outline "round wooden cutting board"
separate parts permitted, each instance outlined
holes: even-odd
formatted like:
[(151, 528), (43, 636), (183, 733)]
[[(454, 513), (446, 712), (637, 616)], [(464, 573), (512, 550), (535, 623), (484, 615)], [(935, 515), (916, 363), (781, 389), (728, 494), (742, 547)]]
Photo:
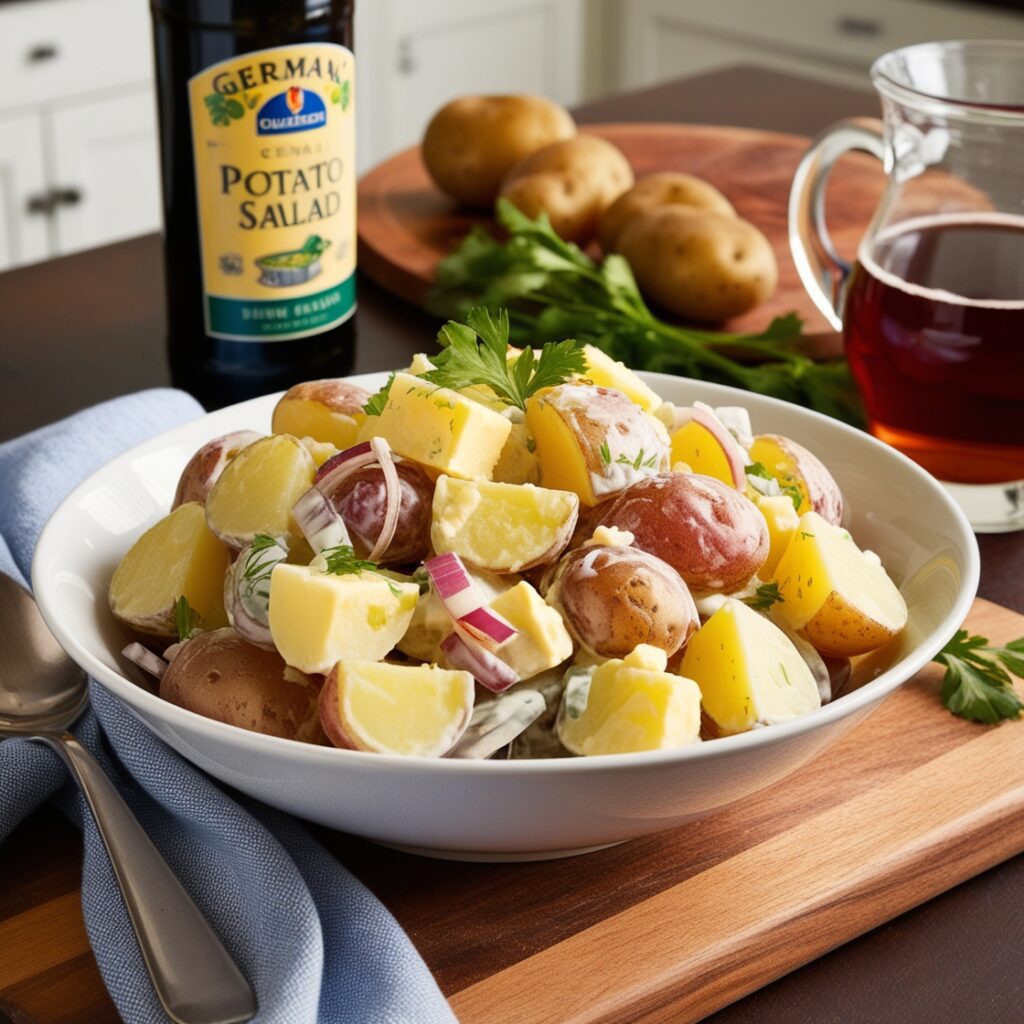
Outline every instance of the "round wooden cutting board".
[[(703, 177), (722, 191), (740, 214), (761, 229), (772, 243), (781, 273), (776, 293), (768, 302), (726, 325), (730, 330), (763, 330), (775, 316), (795, 311), (803, 317), (807, 333), (828, 332), (828, 325), (807, 296), (790, 256), (787, 233), (787, 203), (792, 176), (809, 142), (803, 137), (729, 127), (633, 123), (586, 126), (584, 130), (610, 140), (626, 154), (637, 177), (656, 171), (677, 170)], [(358, 265), (371, 279), (404, 300), (424, 305), (439, 260), (456, 246), (475, 223), (488, 223), (490, 219), (460, 206), (439, 191), (428, 176), (417, 146), (403, 151), (364, 175), (358, 186)], [(837, 166), (828, 189), (828, 223), (838, 250), (852, 257), (885, 187), (882, 168), (873, 157), (852, 153)], [(590, 255), (601, 255), (595, 244)]]

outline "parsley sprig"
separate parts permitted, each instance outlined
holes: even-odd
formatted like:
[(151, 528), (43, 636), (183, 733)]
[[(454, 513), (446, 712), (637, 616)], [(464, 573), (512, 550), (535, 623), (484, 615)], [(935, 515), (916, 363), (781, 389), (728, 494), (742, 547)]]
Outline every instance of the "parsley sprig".
[(966, 630), (959, 630), (933, 660), (946, 667), (941, 693), (943, 705), (954, 714), (971, 721), (992, 724), (1005, 719), (1018, 719), (1024, 709), (1024, 703), (1013, 686), (1011, 675), (1024, 678), (1024, 636), (1001, 646), (990, 646), (987, 637), (968, 634)]
[(370, 560), (356, 558), (354, 548), (350, 545), (339, 545), (324, 549), (321, 553), (325, 563), (324, 571), (329, 574), (338, 575), (359, 574), (365, 572), (371, 573), (378, 576), (384, 580), (393, 596), (400, 597), (402, 592), (395, 582), (381, 572), (378, 564)]
[(767, 611), (776, 603), (785, 601), (780, 592), (778, 583), (773, 581), (759, 585), (753, 595), (742, 599), (745, 604), (757, 611)]
[(363, 410), (367, 415), (374, 416), (379, 416), (383, 411), (395, 378), (395, 373), (391, 372), (386, 382), (379, 391), (372, 395), (363, 406)]
[[(798, 487), (791, 483), (784, 483), (775, 476), (759, 461), (755, 461), (745, 467), (745, 475), (750, 479), (772, 481), (778, 489), (778, 493), (789, 495), (797, 512), (800, 508), (803, 500)], [(763, 486), (753, 483), (754, 488), (769, 495), (777, 493), (773, 490), (766, 490)]]
[(191, 637), (192, 633), (201, 626), (201, 617), (190, 605), (186, 597), (182, 595), (177, 600), (174, 610), (175, 625), (179, 642), (183, 642)]
[(538, 355), (528, 346), (513, 360), (509, 359), (509, 313), (504, 307), (494, 311), (476, 306), (466, 314), (464, 323), (450, 321), (439, 331), (438, 340), (443, 350), (432, 358), (435, 368), (421, 375), (429, 382), (456, 390), (478, 385), (487, 385), (504, 401), (523, 410), (529, 397), (542, 389), (555, 386), (575, 375), (585, 373), (587, 366), (585, 355), (580, 344), (573, 340), (547, 341)]
[[(570, 337), (594, 345), (632, 368), (675, 373), (696, 379), (716, 381), (791, 401), (859, 425), (864, 420), (846, 361), (815, 362), (798, 350), (803, 325), (795, 314), (777, 318), (762, 334), (732, 334), (680, 326), (661, 320), (647, 307), (625, 258), (613, 253), (597, 264), (578, 247), (559, 238), (545, 214), (533, 221), (504, 199), (497, 200), (496, 218), (509, 235), (501, 241), (479, 226), (439, 266), (430, 305), (435, 314), (459, 318), (476, 306), (511, 309), (512, 342), (523, 345)], [(762, 360), (755, 364), (742, 362), (751, 358)]]

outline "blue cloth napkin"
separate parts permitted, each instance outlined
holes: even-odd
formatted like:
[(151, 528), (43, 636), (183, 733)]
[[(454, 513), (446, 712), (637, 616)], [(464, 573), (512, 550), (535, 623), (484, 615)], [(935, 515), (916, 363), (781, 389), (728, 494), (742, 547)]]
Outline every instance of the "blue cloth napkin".
[[(237, 795), (231, 795), (161, 742), (94, 680), (91, 684), (91, 706), (73, 730), (106, 769), (148, 833), (220, 937), (257, 994), (259, 1024), (451, 1024), (456, 1020), (422, 959), (388, 911), (292, 818)], [(65, 494), (97, 467), (126, 448), (202, 413), (200, 407), (184, 393), (163, 389), (115, 399), (0, 446), (0, 569), (25, 584), (38, 534)], [(33, 809), (52, 796), (84, 829), (82, 900), (87, 933), (106, 984), (126, 1024), (154, 1024), (168, 1020), (152, 989), (111, 868), (92, 818), (57, 757), (39, 744), (15, 738), (0, 743), (0, 841)]]

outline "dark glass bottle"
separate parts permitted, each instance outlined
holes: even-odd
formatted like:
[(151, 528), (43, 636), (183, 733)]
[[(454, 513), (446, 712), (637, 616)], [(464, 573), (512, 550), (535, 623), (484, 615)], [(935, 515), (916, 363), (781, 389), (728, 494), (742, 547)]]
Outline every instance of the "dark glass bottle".
[(319, 377), (343, 375), (352, 369), (355, 345), (355, 115), (352, 0), (151, 0), (158, 84), (164, 207), (168, 350), (173, 379), (210, 409)]

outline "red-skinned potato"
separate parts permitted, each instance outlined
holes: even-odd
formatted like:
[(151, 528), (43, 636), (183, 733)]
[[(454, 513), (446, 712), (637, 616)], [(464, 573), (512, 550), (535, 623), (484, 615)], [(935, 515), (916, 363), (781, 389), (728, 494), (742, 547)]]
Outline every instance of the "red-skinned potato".
[(731, 592), (748, 582), (764, 563), (769, 553), (769, 535), (764, 517), (750, 500), (733, 488), (714, 478), (686, 473), (668, 473), (638, 481), (600, 506), (601, 513), (595, 525), (612, 526), (633, 533), (635, 546), (656, 555), (673, 567), (692, 589)]
[(318, 702), (323, 677), (307, 675), (287, 666), (279, 654), (247, 644), (231, 627), (202, 633), (181, 645), (160, 681), (160, 695), (163, 699), (208, 718), (262, 734), (314, 743), (324, 743), (324, 736), (319, 719)]
[(683, 647), (699, 623), (697, 611), (686, 584), (672, 567), (657, 557), (633, 547), (588, 545), (564, 556), (546, 593), (546, 600), (561, 612), (570, 631), (576, 640), (602, 657), (623, 658), (639, 644), (648, 644), (662, 649), (670, 656)]
[[(428, 554), (430, 546), (431, 512), (435, 484), (417, 464), (406, 461), (396, 463), (401, 493), (399, 517), (393, 540), (379, 560), (380, 564), (399, 565), (422, 561)], [(386, 490), (383, 473), (379, 466), (371, 466), (360, 470), (342, 482), (329, 497), (345, 522), (359, 557), (365, 557), (373, 548), (382, 526), (386, 508)]]
[(843, 513), (843, 499), (839, 486), (827, 468), (815, 455), (798, 443), (781, 435), (757, 435), (750, 450), (750, 457), (756, 462), (760, 462), (779, 482), (783, 488), (796, 487), (801, 499), (799, 509), (800, 515), (813, 510), (832, 525), (841, 525)]
[(208, 494), (228, 463), (243, 449), (264, 435), (254, 431), (237, 431), (214, 439), (199, 448), (186, 465), (179, 480), (172, 505), (172, 510), (188, 502), (197, 502), (204, 505)]
[(360, 386), (339, 378), (328, 378), (296, 384), (284, 394), (275, 407), (272, 418), (272, 432), (276, 434), (290, 434), (298, 438), (309, 437), (317, 441), (329, 443), (342, 450), (355, 444), (359, 429), (366, 417), (363, 408), (371, 394)]

